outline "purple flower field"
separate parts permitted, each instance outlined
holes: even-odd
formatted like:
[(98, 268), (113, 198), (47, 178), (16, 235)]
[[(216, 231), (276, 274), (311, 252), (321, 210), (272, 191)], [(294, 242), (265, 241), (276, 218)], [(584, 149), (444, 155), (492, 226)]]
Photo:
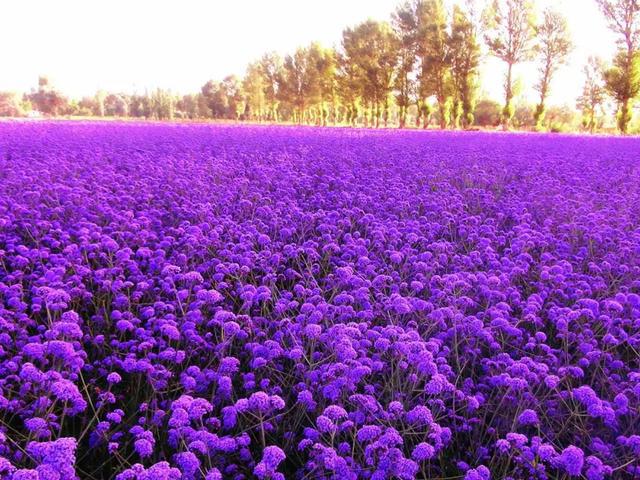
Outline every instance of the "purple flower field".
[(640, 140), (622, 138), (229, 126), (35, 123), (0, 123), (0, 478), (11, 480), (115, 479), (121, 480), (312, 479), (640, 479)]

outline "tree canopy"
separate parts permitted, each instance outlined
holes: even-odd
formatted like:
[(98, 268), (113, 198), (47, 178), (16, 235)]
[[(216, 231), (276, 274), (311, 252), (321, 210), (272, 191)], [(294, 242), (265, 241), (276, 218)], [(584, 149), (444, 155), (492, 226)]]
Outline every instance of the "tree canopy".
[[(443, 0), (401, 0), (388, 22), (368, 20), (344, 29), (338, 46), (330, 48), (314, 41), (283, 56), (269, 51), (249, 64), (244, 73), (206, 81), (199, 92), (177, 95), (169, 90), (158, 88), (140, 93), (98, 91), (95, 95), (70, 101), (44, 76), (39, 79), (37, 88), (24, 95), (0, 91), (0, 116), (20, 116), (32, 109), (46, 116), (72, 115), (196, 120), (203, 119), (292, 123), (317, 125), (342, 124), (346, 125), (457, 128), (494, 125), (494, 102), (482, 97), (481, 66), (489, 54), (505, 65), (504, 96), (499, 123), (504, 127), (551, 129), (553, 121), (547, 117), (547, 104), (563, 65), (568, 61), (574, 44), (565, 18), (553, 9), (543, 10), (537, 23), (532, 0), (457, 0), (452, 4)], [(617, 126), (623, 134), (630, 130), (635, 102), (640, 93), (640, 2), (636, 0), (584, 0), (596, 2), (616, 38), (618, 52), (609, 62), (590, 60), (585, 69), (584, 89), (576, 106), (583, 112), (585, 130), (593, 131), (602, 125), (602, 111), (608, 97), (617, 105)], [(518, 98), (518, 65), (534, 61), (538, 69), (537, 81), (530, 84), (539, 95), (536, 106), (524, 105)]]

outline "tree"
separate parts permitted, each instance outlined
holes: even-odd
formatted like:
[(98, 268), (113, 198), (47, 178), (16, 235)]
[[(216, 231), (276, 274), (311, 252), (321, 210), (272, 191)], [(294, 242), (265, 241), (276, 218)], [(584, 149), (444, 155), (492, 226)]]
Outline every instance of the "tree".
[(419, 28), (418, 49), (421, 62), (420, 75), (420, 93), (424, 100), (431, 96), (435, 96), (437, 102), (441, 128), (446, 128), (450, 122), (450, 113), (451, 107), (449, 99), (451, 95), (451, 59), (449, 47), (449, 37), (447, 31), (447, 16), (443, 0), (422, 0), (418, 2), (417, 11)]
[(611, 29), (618, 37), (617, 42), (620, 49), (614, 59), (613, 66), (605, 72), (604, 77), (607, 91), (619, 104), (617, 117), (619, 129), (623, 134), (627, 132), (628, 126), (632, 118), (632, 103), (640, 92), (640, 63), (638, 51), (640, 39), (640, 0), (597, 0), (598, 5), (609, 23)]
[(513, 126), (519, 129), (529, 129), (535, 126), (534, 119), (535, 108), (533, 105), (526, 103), (521, 103), (516, 100), (512, 122)]
[(223, 79), (220, 85), (221, 92), (220, 93), (225, 99), (226, 109), (223, 115), (224, 118), (230, 119), (239, 120), (244, 113), (245, 109), (245, 100), (241, 81), (236, 75), (229, 75)]
[(337, 94), (344, 109), (344, 119), (350, 125), (355, 126), (360, 113), (360, 106), (362, 87), (361, 89), (360, 72), (356, 65), (343, 55), (338, 55), (338, 68), (336, 73), (337, 87)]
[(297, 50), (293, 56), (287, 56), (284, 63), (281, 96), (282, 100), (291, 104), (298, 117), (299, 122), (305, 121), (319, 125), (326, 125), (329, 117), (329, 106), (334, 107), (336, 94), (336, 77), (337, 63), (336, 52), (332, 49), (323, 48), (319, 43), (313, 42), (308, 47)]
[(128, 115), (129, 106), (128, 104), (128, 100), (125, 95), (121, 94), (108, 94), (104, 100), (104, 111), (107, 116), (116, 116), (123, 117)]
[(0, 92), (0, 117), (17, 117), (23, 115), (23, 111), (20, 104), (20, 99), (18, 95), (12, 92)]
[(496, 127), (500, 125), (502, 116), (500, 103), (490, 99), (482, 99), (478, 101), (475, 110), (475, 124), (482, 127)]
[(394, 86), (397, 92), (395, 96), (396, 103), (399, 109), (399, 127), (403, 129), (406, 125), (406, 121), (408, 109), (412, 103), (415, 87), (415, 81), (412, 75), (414, 71), (417, 58), (417, 40), (418, 26), (415, 1), (407, 0), (397, 8), (392, 17), (392, 25), (398, 39), (398, 63)]
[(283, 63), (282, 58), (274, 52), (263, 55), (259, 62), (259, 69), (264, 81), (264, 93), (266, 104), (268, 119), (278, 122), (279, 95), (278, 88), (280, 79), (282, 75)]
[(86, 96), (81, 99), (78, 103), (76, 113), (81, 116), (92, 116), (96, 110), (95, 97), (91, 96)]
[(550, 107), (546, 115), (546, 118), (551, 132), (563, 132), (572, 130), (577, 126), (576, 115), (577, 112), (569, 105), (564, 105), (562, 106), (556, 105)]
[(425, 99), (419, 96), (417, 103), (417, 112), (416, 126), (420, 127), (420, 120), (422, 120), (422, 124), (424, 129), (428, 128), (431, 122), (432, 115), (434, 111), (434, 108), (429, 99)]
[(201, 94), (186, 94), (179, 99), (176, 104), (176, 113), (178, 113), (180, 117), (193, 120), (201, 117), (201, 113), (198, 105)]
[(585, 80), (582, 93), (577, 102), (577, 107), (582, 111), (584, 127), (593, 133), (597, 125), (597, 119), (598, 111), (602, 109), (605, 97), (605, 87), (602, 81), (603, 72), (604, 68), (601, 59), (591, 56), (588, 61), (583, 70), (585, 76)]
[(105, 101), (107, 94), (104, 90), (98, 90), (94, 97), (94, 115), (102, 117), (105, 116)]
[(32, 92), (28, 97), (37, 110), (45, 114), (55, 116), (64, 113), (65, 110), (68, 104), (68, 100), (53, 87), (46, 76), (40, 76), (38, 80), (38, 89)]
[(175, 100), (170, 91), (165, 90), (158, 88), (152, 94), (150, 98), (150, 103), (151, 117), (159, 120), (163, 120), (167, 119), (170, 120), (174, 118), (175, 106)]
[(615, 99), (619, 106), (617, 116), (617, 121), (618, 127), (622, 134), (627, 134), (628, 126), (632, 119), (632, 114), (633, 102), (640, 93), (640, 53), (636, 51), (630, 57), (626, 51), (619, 51), (614, 60), (613, 65), (604, 72), (604, 79), (607, 92)]
[(569, 54), (573, 47), (566, 19), (559, 13), (548, 8), (544, 13), (544, 18), (541, 24), (536, 27), (536, 32), (539, 43), (537, 47), (540, 62), (539, 69), (540, 78), (536, 88), (540, 95), (540, 99), (535, 111), (534, 116), (535, 124), (537, 128), (542, 128), (542, 124), (545, 116), (545, 102), (548, 95), (552, 79), (554, 75), (560, 66), (566, 63)]
[(335, 116), (337, 89), (336, 79), (337, 71), (337, 54), (335, 50), (331, 48), (323, 48), (317, 44), (317, 48), (310, 49), (311, 58), (315, 63), (318, 84), (319, 106), (319, 115), (318, 122), (326, 127), (329, 116), (329, 106), (332, 109), (334, 121)]
[(507, 64), (507, 73), (505, 79), (505, 103), (502, 114), (502, 124), (507, 129), (514, 114), (513, 99), (513, 70), (514, 66), (529, 59), (531, 55), (531, 44), (534, 32), (533, 9), (530, 0), (494, 0), (485, 13), (485, 25), (486, 31), (485, 40), (489, 49), (492, 54)]
[(265, 78), (261, 70), (259, 62), (249, 64), (243, 82), (243, 89), (245, 93), (246, 109), (246, 114), (249, 118), (260, 121), (264, 119), (266, 115), (267, 106), (265, 92)]
[(381, 115), (386, 126), (388, 119), (390, 94), (393, 84), (393, 77), (398, 57), (398, 40), (389, 23), (369, 20), (353, 28), (347, 28), (343, 33), (342, 45), (344, 52), (344, 60), (353, 64), (355, 69), (353, 72), (359, 80), (361, 87), (361, 98), (368, 107), (369, 113), (368, 123), (375, 127), (379, 127)]
[(129, 109), (129, 114), (134, 117), (139, 118), (150, 118), (152, 115), (152, 110), (151, 99), (147, 93), (143, 95), (135, 94), (131, 96), (130, 100)]
[(312, 44), (306, 48), (299, 47), (294, 54), (285, 56), (282, 72), (278, 86), (279, 99), (291, 107), (295, 122), (302, 123), (308, 119), (308, 109), (318, 103), (320, 96), (319, 75), (316, 62), (317, 52), (320, 48), (318, 44)]
[(221, 119), (226, 117), (228, 110), (228, 99), (224, 92), (221, 82), (210, 80), (201, 88), (201, 93), (210, 112), (208, 116), (212, 118)]
[(461, 125), (466, 128), (472, 125), (474, 121), (473, 111), (474, 111), (478, 82), (480, 58), (480, 46), (477, 39), (478, 24), (474, 20), (473, 3), (468, 2), (466, 11), (456, 4), (453, 11), (451, 34), (449, 40), (449, 48), (451, 59), (451, 71), (453, 87), (454, 102), (453, 109), (454, 124), (458, 129)]

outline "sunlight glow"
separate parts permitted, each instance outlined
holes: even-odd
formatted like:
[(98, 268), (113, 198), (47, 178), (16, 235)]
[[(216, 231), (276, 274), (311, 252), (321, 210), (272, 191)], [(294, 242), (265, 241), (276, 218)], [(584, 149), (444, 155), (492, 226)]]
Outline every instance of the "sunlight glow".
[[(220, 79), (229, 74), (242, 75), (247, 63), (272, 50), (285, 54), (314, 40), (328, 46), (339, 46), (342, 29), (369, 18), (387, 20), (399, 0), (242, 0), (232, 1), (210, 0), (113, 0), (106, 2), (91, 0), (4, 0), (0, 5), (0, 90), (27, 91), (36, 86), (38, 75), (46, 74), (63, 93), (76, 98), (93, 94), (99, 89), (132, 93), (160, 87), (179, 93), (197, 92), (208, 79)], [(582, 67), (589, 55), (600, 55), (609, 60), (615, 48), (614, 40), (597, 8), (594, 0), (536, 0), (539, 9), (551, 3), (568, 18), (576, 46), (569, 65), (559, 72), (554, 83), (550, 103), (572, 105), (582, 86)], [(504, 69), (502, 63), (489, 58), (483, 65), (482, 90), (490, 97), (501, 99)], [(532, 89), (536, 76), (536, 66), (531, 64), (518, 67), (515, 73), (523, 79), (525, 97), (535, 99)]]

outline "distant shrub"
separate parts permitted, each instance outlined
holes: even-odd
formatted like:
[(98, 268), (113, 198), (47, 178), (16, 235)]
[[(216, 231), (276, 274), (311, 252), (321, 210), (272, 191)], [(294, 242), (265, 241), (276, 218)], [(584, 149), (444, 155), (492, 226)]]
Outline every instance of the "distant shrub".
[(501, 105), (496, 101), (489, 99), (482, 99), (477, 103), (474, 115), (475, 119), (474, 124), (480, 127), (496, 127), (500, 125), (501, 113)]

